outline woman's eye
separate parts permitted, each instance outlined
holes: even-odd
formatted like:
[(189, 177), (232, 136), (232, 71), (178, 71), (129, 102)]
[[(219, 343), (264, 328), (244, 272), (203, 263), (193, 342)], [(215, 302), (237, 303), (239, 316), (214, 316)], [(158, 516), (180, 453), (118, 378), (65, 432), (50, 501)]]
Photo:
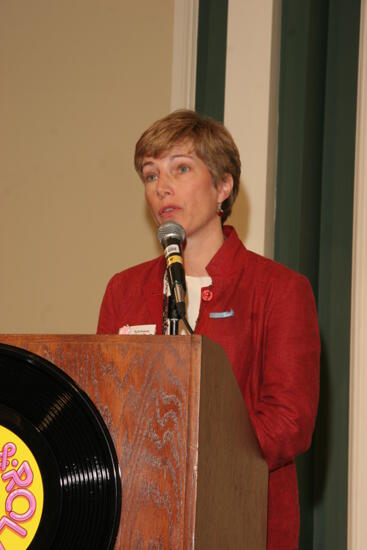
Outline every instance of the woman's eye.
[(146, 174), (143, 176), (144, 182), (148, 183), (154, 181), (157, 177), (157, 175), (155, 174)]
[(186, 165), (181, 165), (180, 167), (179, 165), (178, 171), (181, 173), (186, 173), (190, 171), (190, 168)]

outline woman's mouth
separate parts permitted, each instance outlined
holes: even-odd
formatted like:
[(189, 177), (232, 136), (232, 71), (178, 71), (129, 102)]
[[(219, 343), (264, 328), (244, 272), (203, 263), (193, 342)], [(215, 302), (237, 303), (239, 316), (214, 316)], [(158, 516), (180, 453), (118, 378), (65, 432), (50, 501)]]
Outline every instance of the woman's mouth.
[(159, 211), (159, 215), (162, 217), (168, 217), (174, 213), (178, 210), (178, 208), (174, 206), (167, 206), (165, 207), (160, 209)]

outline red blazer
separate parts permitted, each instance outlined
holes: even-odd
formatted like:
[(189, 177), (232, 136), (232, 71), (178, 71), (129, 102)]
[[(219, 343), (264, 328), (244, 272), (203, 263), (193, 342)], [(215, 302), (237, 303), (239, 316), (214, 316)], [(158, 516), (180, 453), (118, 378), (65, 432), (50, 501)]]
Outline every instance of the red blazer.
[[(212, 286), (203, 293), (195, 333), (205, 335), (222, 346), (226, 351), (242, 393), (264, 457), (269, 468), (268, 523), (268, 550), (295, 550), (298, 546), (299, 522), (299, 510), (296, 471), (294, 461), (295, 457), (307, 450), (311, 443), (318, 403), (320, 342), (316, 309), (311, 288), (307, 279), (286, 267), (247, 250), (239, 239), (234, 229), (226, 225), (224, 229), (227, 239), (206, 268), (212, 279)], [(118, 273), (109, 281), (102, 304), (97, 333), (108, 334), (118, 333), (120, 327), (125, 325), (156, 324), (158, 334), (162, 334), (163, 306), (163, 281), (165, 261), (163, 256)], [(232, 310), (234, 315), (222, 318), (210, 318), (210, 313), (228, 312)]]

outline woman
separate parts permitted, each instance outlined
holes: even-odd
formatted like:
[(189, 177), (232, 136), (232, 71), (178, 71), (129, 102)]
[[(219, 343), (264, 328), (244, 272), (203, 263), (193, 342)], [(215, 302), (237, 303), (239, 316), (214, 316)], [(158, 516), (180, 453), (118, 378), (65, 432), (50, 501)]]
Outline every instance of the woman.
[[(238, 190), (241, 167), (238, 150), (227, 130), (219, 123), (190, 111), (175, 112), (158, 121), (143, 134), (136, 145), (135, 166), (144, 184), (146, 199), (157, 225), (173, 220), (184, 227), (186, 239), (183, 255), (188, 289), (188, 318), (196, 333), (207, 336), (221, 345), (226, 351), (242, 393), (264, 457), (269, 467), (268, 518), (268, 550), (294, 550), (298, 547), (299, 515), (295, 457), (309, 448), (317, 410), (318, 390), (319, 335), (314, 299), (307, 279), (283, 266), (247, 250), (232, 227), (222, 225), (230, 214)], [(165, 288), (165, 259), (161, 257), (116, 274), (108, 285), (101, 308), (98, 329), (99, 333), (123, 333), (126, 326), (149, 324), (155, 326), (157, 333), (162, 333), (165, 314), (162, 295)]]

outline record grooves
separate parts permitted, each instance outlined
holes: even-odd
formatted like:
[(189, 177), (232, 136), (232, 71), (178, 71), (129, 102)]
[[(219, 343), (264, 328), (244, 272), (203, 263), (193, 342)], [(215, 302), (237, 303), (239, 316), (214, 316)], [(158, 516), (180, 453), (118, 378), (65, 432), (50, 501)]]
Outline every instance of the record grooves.
[[(100, 414), (90, 399), (69, 376), (48, 361), (30, 352), (11, 346), (0, 344), (0, 476), (0, 550), (12, 550), (11, 544), (18, 549), (28, 548), (32, 550), (112, 550), (119, 526), (121, 508), (121, 486), (118, 461), (111, 437)], [(37, 513), (40, 517), (35, 525)], [(27, 536), (32, 537), (27, 544)], [(32, 527), (36, 532), (31, 535)], [(26, 473), (21, 474), (25, 467)]]

